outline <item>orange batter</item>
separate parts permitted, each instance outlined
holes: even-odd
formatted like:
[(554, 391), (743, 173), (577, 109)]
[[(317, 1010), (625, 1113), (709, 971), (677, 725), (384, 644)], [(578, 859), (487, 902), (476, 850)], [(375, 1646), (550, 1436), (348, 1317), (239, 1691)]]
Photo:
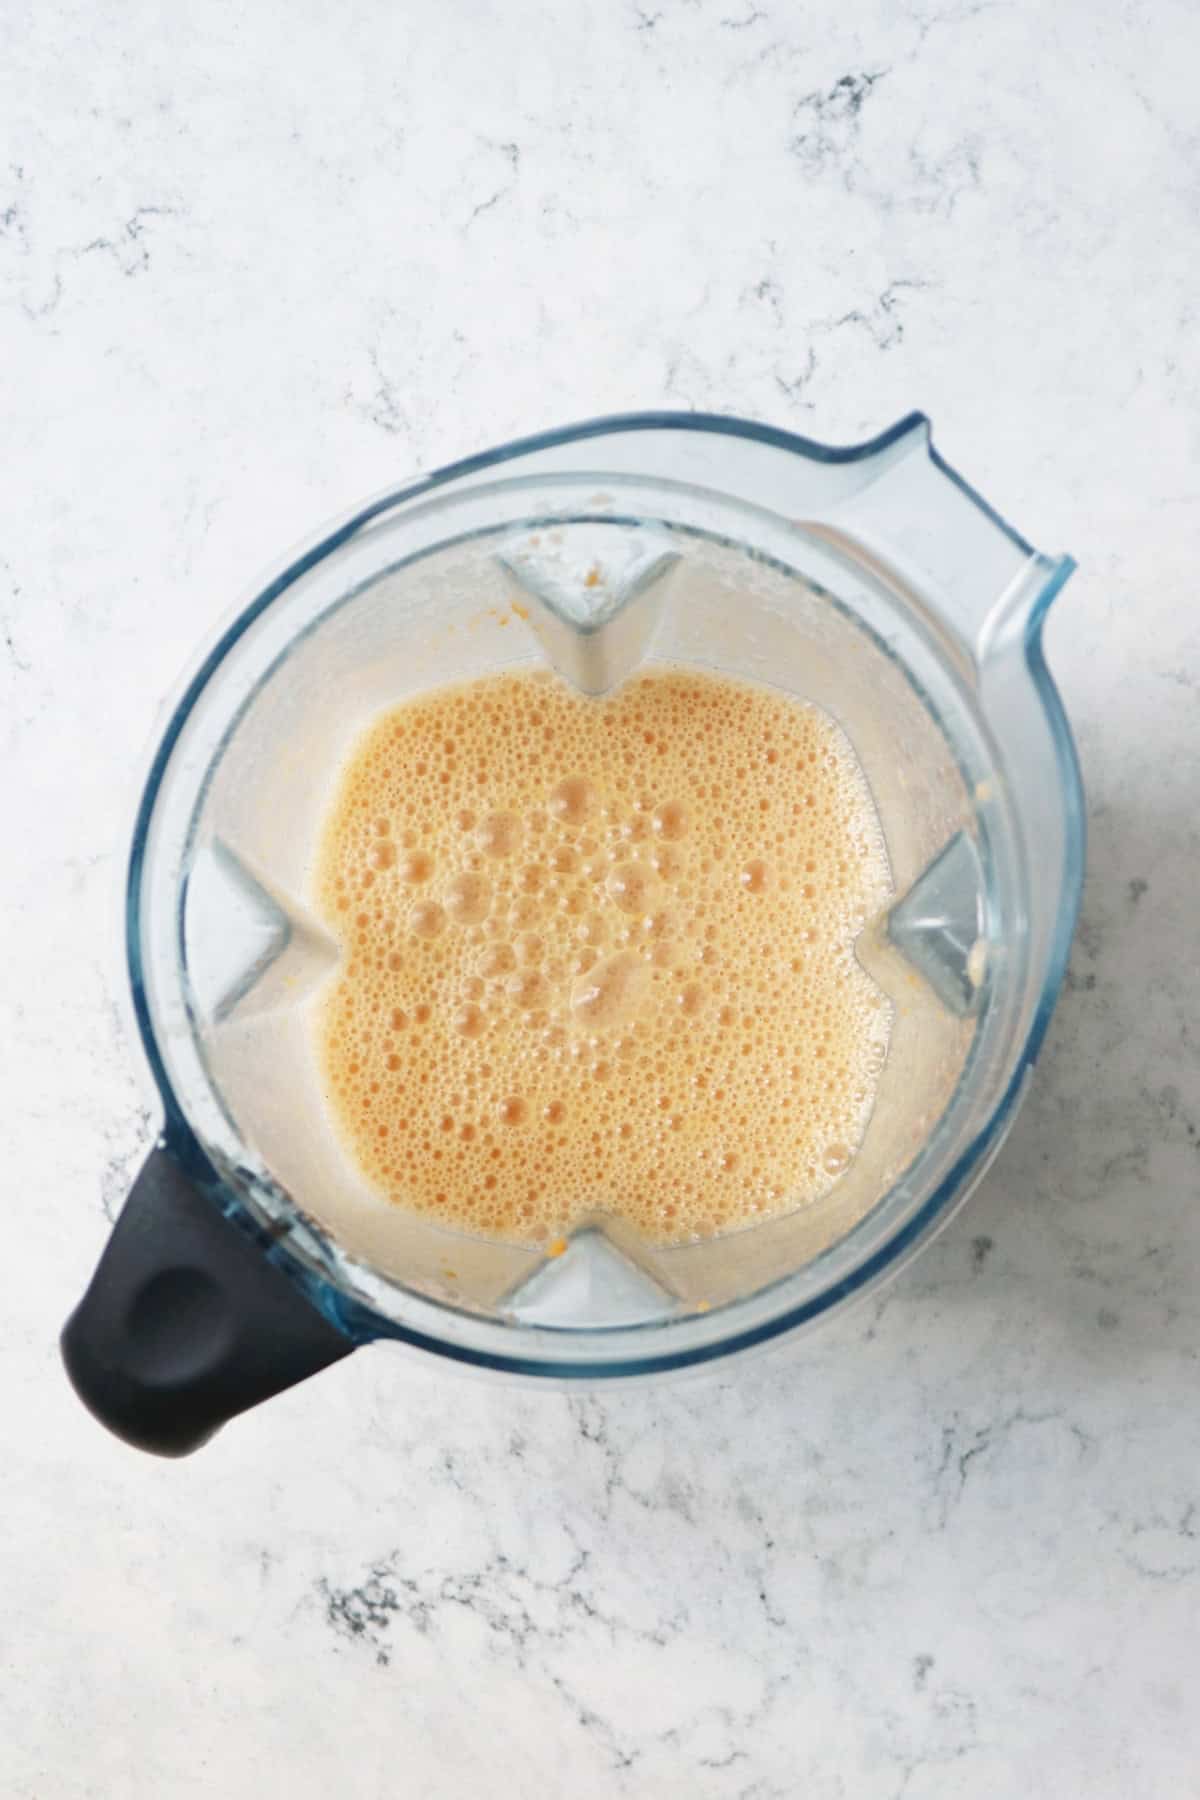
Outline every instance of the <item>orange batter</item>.
[(844, 734), (826, 715), (777, 691), (690, 669), (650, 665), (609, 697), (586, 698), (546, 671), (509, 673), (413, 697), (376, 720), (349, 757), (323, 834), (316, 879), (318, 907), (345, 953), (318, 1016), (319, 1050), (325, 1089), (344, 1140), (367, 1177), (393, 1202), (459, 1229), (495, 1238), (545, 1242), (600, 1210), (619, 1215), (662, 1244), (744, 1227), (818, 1198), (847, 1166), (864, 1132), (889, 1040), (889, 1005), (854, 959), (853, 938), (891, 893), (883, 841), (865, 781)]

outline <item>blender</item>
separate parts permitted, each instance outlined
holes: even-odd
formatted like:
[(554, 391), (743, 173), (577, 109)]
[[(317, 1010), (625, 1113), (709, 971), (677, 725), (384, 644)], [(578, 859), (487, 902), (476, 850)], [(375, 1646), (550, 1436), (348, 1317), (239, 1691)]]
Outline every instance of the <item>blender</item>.
[[(62, 1342), (67, 1369), (84, 1403), (126, 1441), (165, 1455), (191, 1451), (229, 1418), (371, 1341), (390, 1340), (510, 1376), (593, 1384), (679, 1372), (808, 1328), (895, 1273), (953, 1212), (995, 1156), (1024, 1093), (1064, 972), (1083, 881), (1083, 800), (1071, 735), (1042, 655), (1042, 622), (1074, 563), (1037, 553), (941, 459), (919, 414), (861, 445), (836, 449), (722, 415), (649, 413), (589, 421), (474, 456), (373, 501), (294, 556), (217, 637), (186, 682), (153, 755), (132, 833), (124, 934), (134, 1012), (164, 1123)], [(312, 1014), (340, 953), (310, 907), (317, 834), (347, 749), (378, 712), (422, 690), (540, 662), (588, 695), (609, 692), (647, 659), (769, 684), (821, 708), (847, 733), (869, 785), (887, 846), (894, 898), (861, 932), (856, 954), (893, 1005), (892, 1037), (869, 1125), (851, 1165), (820, 1200), (744, 1230), (668, 1247), (651, 1243), (599, 1212), (556, 1249), (474, 1238), (388, 1204), (352, 1166), (321, 1098)]]

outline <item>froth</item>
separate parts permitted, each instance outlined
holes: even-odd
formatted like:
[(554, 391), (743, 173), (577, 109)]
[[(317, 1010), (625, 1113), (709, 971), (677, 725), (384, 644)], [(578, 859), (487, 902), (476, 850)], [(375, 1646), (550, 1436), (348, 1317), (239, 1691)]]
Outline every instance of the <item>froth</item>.
[(609, 698), (585, 698), (547, 672), (505, 674), (415, 697), (376, 720), (348, 759), (323, 835), (316, 898), (344, 953), (317, 1023), (324, 1085), (341, 1132), (365, 1175), (392, 1201), (460, 1229), (523, 1242), (557, 1236), (596, 1211), (617, 1212), (658, 1242), (677, 1242), (743, 1226), (817, 1198), (845, 1171), (861, 1139), (888, 1044), (889, 1007), (853, 957), (854, 935), (888, 897), (887, 859), (867, 788), (846, 738), (825, 714), (771, 690), (686, 669), (646, 669)]

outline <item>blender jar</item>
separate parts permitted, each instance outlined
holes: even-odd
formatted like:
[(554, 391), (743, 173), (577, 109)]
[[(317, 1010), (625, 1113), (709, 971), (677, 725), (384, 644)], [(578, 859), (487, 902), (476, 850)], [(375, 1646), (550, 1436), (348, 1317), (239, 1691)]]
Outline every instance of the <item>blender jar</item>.
[[(1070, 733), (1041, 653), (1042, 620), (1074, 564), (1037, 554), (940, 459), (918, 414), (862, 446), (837, 450), (723, 416), (648, 414), (588, 422), (473, 457), (370, 504), (296, 557), (234, 618), (189, 679), (155, 752), (137, 816), (128, 873), (126, 939), (134, 1012), (165, 1119), (63, 1345), (68, 1369), (85, 1403), (127, 1440), (170, 1455), (192, 1449), (229, 1417), (372, 1339), (395, 1339), (495, 1371), (591, 1382), (688, 1368), (805, 1327), (898, 1270), (977, 1181), (1013, 1120), (1063, 975), (1083, 879), (1083, 798)], [(539, 1247), (474, 1239), (395, 1209), (366, 1186), (337, 1139), (320, 1094), (311, 1011), (339, 953), (307, 905), (317, 833), (347, 750), (377, 712), (426, 688), (544, 661), (586, 693), (606, 692), (647, 658), (771, 684), (825, 710), (854, 744), (884, 832), (895, 898), (861, 933), (857, 953), (895, 1009), (890, 1047), (864, 1143), (824, 1198), (747, 1230), (668, 1248), (646, 1242), (600, 1211), (552, 1258)]]

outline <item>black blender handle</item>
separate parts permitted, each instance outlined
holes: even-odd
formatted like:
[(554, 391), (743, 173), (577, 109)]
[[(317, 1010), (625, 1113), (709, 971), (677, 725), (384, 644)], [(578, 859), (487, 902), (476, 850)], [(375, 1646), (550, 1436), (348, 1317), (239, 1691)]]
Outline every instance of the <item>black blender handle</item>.
[(68, 1374), (81, 1400), (108, 1429), (135, 1447), (164, 1456), (183, 1456), (202, 1446), (227, 1420), (348, 1355), (357, 1345), (318, 1312), (246, 1231), (230, 1220), (191, 1179), (160, 1141), (139, 1172), (86, 1293), (63, 1330), (60, 1346)]

